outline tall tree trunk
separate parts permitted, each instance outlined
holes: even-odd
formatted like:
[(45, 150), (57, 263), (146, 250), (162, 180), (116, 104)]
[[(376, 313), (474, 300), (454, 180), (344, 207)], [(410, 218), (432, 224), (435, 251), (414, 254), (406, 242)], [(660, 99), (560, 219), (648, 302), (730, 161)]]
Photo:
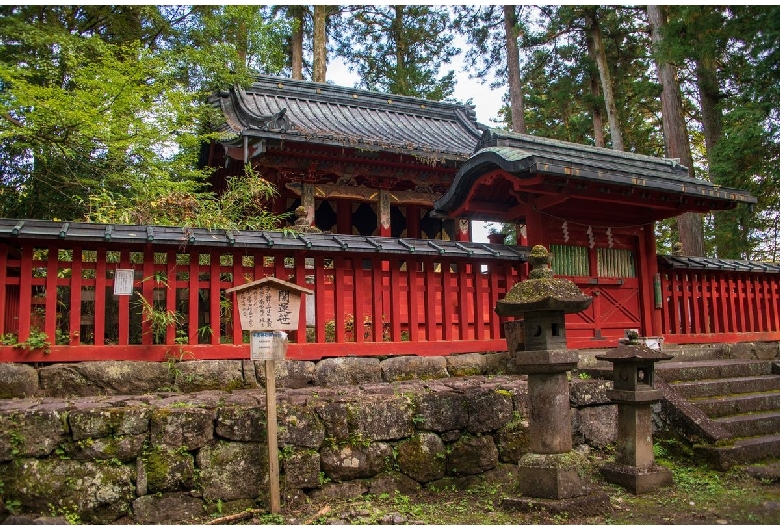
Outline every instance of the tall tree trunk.
[(717, 183), (717, 176), (712, 174), (712, 157), (716, 146), (722, 136), (723, 120), (722, 112), (719, 107), (720, 95), (716, 73), (715, 60), (711, 57), (698, 57), (696, 61), (696, 74), (703, 132), (710, 176), (710, 180)]
[(395, 15), (392, 24), (392, 34), (396, 49), (395, 51), (396, 59), (396, 82), (399, 88), (398, 94), (409, 94), (409, 80), (406, 74), (406, 43), (404, 35), (403, 21), (404, 5), (394, 5), (394, 11)]
[(524, 106), (521, 77), (519, 63), (519, 52), (517, 42), (518, 36), (516, 7), (513, 5), (504, 5), (504, 20), (507, 64), (508, 80), (510, 95), (511, 125), (513, 132), (526, 134), (526, 127), (524, 115)]
[(327, 19), (330, 13), (331, 6), (314, 4), (313, 28), (313, 81), (318, 82), (326, 82), (327, 60), (327, 34), (326, 30), (327, 24)]
[[(666, 153), (668, 158), (679, 159), (681, 164), (687, 166), (690, 177), (695, 177), (688, 134), (683, 115), (682, 101), (676, 69), (670, 62), (657, 58), (656, 63), (659, 81), (661, 85), (662, 122)], [(703, 226), (701, 216), (693, 212), (687, 212), (677, 217), (677, 224), (679, 240), (682, 245), (684, 254), (690, 256), (704, 256)], [(666, 16), (661, 6), (653, 5), (648, 5), (647, 10), (650, 28), (652, 46), (657, 52), (663, 41), (662, 31), (666, 23)]]
[[(718, 144), (723, 134), (723, 115), (719, 106), (720, 94), (716, 71), (716, 62), (714, 57), (704, 51), (695, 60), (695, 69), (700, 107), (703, 136), (704, 136), (709, 180), (715, 183), (722, 182), (713, 162)], [(723, 223), (722, 213), (715, 213), (713, 217), (714, 231), (714, 244), (718, 257), (724, 257), (728, 256), (729, 246), (725, 239), (732, 235), (723, 232), (729, 232), (727, 223)]]
[(611, 77), (603, 44), (601, 30), (599, 25), (597, 8), (593, 8), (585, 11), (586, 27), (590, 28), (590, 33), (592, 38), (595, 57), (601, 82), (601, 86), (604, 97), (613, 149), (620, 151), (624, 151), (624, 145), (620, 123), (613, 91)]
[(303, 51), (304, 29), (304, 8), (301, 6), (289, 6), (291, 17), (296, 25), (291, 37), (291, 57), (292, 79), (303, 80)]
[[(593, 100), (592, 109), (591, 108), (594, 136), (594, 142), (596, 147), (605, 147), (605, 142), (603, 118), (599, 103), (601, 94), (598, 77), (594, 73), (592, 68), (589, 68), (590, 86), (591, 95)], [(590, 28), (586, 28), (586, 39), (589, 57), (595, 65), (597, 62), (595, 48), (593, 41), (592, 33)]]

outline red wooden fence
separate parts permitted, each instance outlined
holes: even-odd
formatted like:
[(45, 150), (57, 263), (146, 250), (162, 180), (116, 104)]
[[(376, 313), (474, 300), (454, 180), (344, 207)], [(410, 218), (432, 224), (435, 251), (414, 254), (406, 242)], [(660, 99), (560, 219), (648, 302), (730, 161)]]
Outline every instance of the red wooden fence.
[[(337, 355), (443, 355), (460, 352), (506, 350), (500, 319), (493, 311), (496, 303), (518, 279), (524, 259), (520, 251), (478, 244), (338, 236), (308, 236), (286, 237), (278, 233), (197, 232), (188, 239), (181, 229), (80, 225), (83, 235), (69, 226), (64, 237), (51, 237), (52, 222), (22, 223), (18, 234), (4, 238), (0, 246), (0, 329), (4, 345), (0, 347), (0, 362), (54, 362), (96, 360), (164, 360), (170, 356), (192, 359), (248, 359), (248, 335), (233, 316), (235, 294), (225, 295), (225, 289), (269, 275), (315, 290), (314, 298), (302, 304), (299, 329), (290, 335), (289, 358), (314, 359)], [(126, 296), (112, 294), (116, 269), (134, 270), (134, 295)], [(44, 340), (52, 345), (47, 349), (29, 349)]]
[[(498, 301), (521, 277), (527, 249), (500, 245), (338, 235), (285, 235), (280, 233), (191, 230), (165, 227), (115, 226), (0, 219), (0, 362), (56, 362), (98, 360), (233, 359), (248, 359), (248, 336), (233, 319), (234, 295), (225, 295), (227, 288), (270, 275), (305, 286), (316, 293), (302, 304), (298, 330), (290, 334), (289, 358), (314, 360), (327, 356), (361, 355), (440, 355), (476, 351), (505, 351), (501, 319), (492, 311)], [(660, 257), (660, 283), (655, 302), (662, 335), (668, 344), (780, 340), (780, 265), (698, 258)], [(133, 295), (113, 295), (115, 270), (134, 270)], [(583, 341), (573, 332), (568, 347), (615, 347), (618, 340)], [(640, 328), (646, 335), (651, 323), (642, 322)], [(598, 318), (608, 320), (608, 306)]]
[[(661, 270), (661, 283), (662, 327), (665, 341), (672, 343), (698, 343), (764, 341), (780, 340), (780, 274), (775, 265), (765, 266), (752, 265), (747, 262), (717, 260), (725, 268), (717, 270), (709, 270), (693, 268), (678, 268)], [(692, 265), (707, 260), (690, 258)], [(758, 269), (748, 273), (745, 268)]]

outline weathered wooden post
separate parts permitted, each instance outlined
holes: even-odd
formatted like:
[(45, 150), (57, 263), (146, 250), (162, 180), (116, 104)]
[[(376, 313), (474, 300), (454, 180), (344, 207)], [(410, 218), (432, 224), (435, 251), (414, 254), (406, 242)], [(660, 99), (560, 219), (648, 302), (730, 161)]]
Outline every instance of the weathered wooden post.
[(266, 386), (267, 432), (269, 467), (270, 513), (280, 512), (279, 466), (278, 457), (277, 418), (275, 383), (275, 360), (285, 360), (287, 348), (287, 335), (284, 330), (297, 330), (302, 293), (313, 294), (312, 290), (272, 277), (267, 277), (259, 280), (226, 290), (226, 293), (236, 292), (242, 330), (250, 330), (250, 357), (253, 361), (258, 360), (265, 361)]
[[(583, 456), (572, 450), (572, 435), (568, 377), (566, 373), (578, 364), (578, 352), (566, 350), (565, 314), (583, 311), (590, 306), (592, 299), (579, 290), (570, 280), (554, 278), (549, 265), (552, 257), (544, 246), (534, 246), (528, 260), (533, 268), (528, 278), (512, 287), (504, 299), (497, 302), (496, 312), (502, 316), (522, 316), (523, 349), (513, 352), (519, 371), (528, 375), (530, 452), (525, 454), (519, 461), (520, 488), (524, 497), (517, 499), (504, 499), (503, 506), (522, 510), (543, 509), (554, 512), (602, 513), (608, 506), (608, 497), (602, 492), (594, 491), (587, 485), (583, 472), (587, 466)], [(511, 349), (519, 340), (507, 338)]]
[(659, 351), (643, 345), (625, 344), (602, 355), (597, 355), (596, 359), (613, 362), (613, 390), (607, 390), (607, 395), (618, 407), (618, 425), (617, 448), (615, 462), (601, 467), (601, 473), (608, 480), (625, 488), (635, 494), (645, 493), (672, 483), (672, 475), (670, 471), (655, 464), (653, 449), (652, 414), (651, 405), (664, 398), (662, 391), (654, 388), (654, 362), (673, 358)]

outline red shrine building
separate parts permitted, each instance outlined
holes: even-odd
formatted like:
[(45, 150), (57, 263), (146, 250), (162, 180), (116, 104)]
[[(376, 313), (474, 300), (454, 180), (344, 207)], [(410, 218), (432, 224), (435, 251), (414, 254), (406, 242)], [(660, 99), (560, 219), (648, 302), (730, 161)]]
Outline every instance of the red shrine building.
[(243, 173), (245, 164), (250, 164), (263, 177), (275, 185), (281, 194), (272, 207), (275, 213), (291, 212), (299, 205), (305, 206), (309, 222), (324, 231), (351, 235), (469, 240), (467, 224), (461, 227), (451, 220), (430, 216), (434, 201), (449, 190), (458, 170), (469, 157), (487, 128), (477, 123), (473, 107), (434, 102), (420, 99), (274, 77), (261, 77), (248, 89), (223, 92), (211, 99), (224, 113), (226, 141), (210, 145), (207, 165), (218, 168), (213, 181), (216, 191), (224, 189), (228, 177)]
[[(298, 328), (290, 333), (289, 359), (314, 360), (330, 356), (440, 355), (506, 350), (505, 318), (493, 310), (515, 283), (526, 278), (529, 247), (542, 244), (553, 252), (553, 273), (570, 279), (594, 300), (584, 312), (567, 315), (567, 348), (614, 348), (629, 330), (673, 344), (780, 341), (780, 264), (656, 254), (654, 222), (686, 212), (709, 212), (757, 202), (750, 194), (689, 178), (687, 169), (674, 161), (507, 132), (477, 123), (473, 107), (262, 75), (250, 87), (217, 93), (209, 100), (221, 116), (219, 140), (203, 146), (200, 163), (211, 168), (214, 191), (226, 190), (231, 177), (244, 174), (247, 166), (279, 191), (266, 207), (278, 214), (290, 213), (291, 231), (107, 224), (0, 218), (0, 319), (0, 334), (13, 334), (21, 345), (44, 336), (51, 346), (30, 351), (12, 345), (0, 346), (0, 362), (66, 362), (90, 360), (165, 360), (174, 349), (198, 359), (245, 359), (248, 334), (235, 319), (235, 287), (271, 276), (309, 290), (299, 309)], [(471, 221), (510, 223), (517, 227), (518, 245), (471, 241)], [(170, 317), (162, 325), (147, 317), (145, 307)]]
[(684, 213), (731, 209), (739, 203), (755, 203), (757, 199), (744, 192), (689, 178), (687, 169), (675, 161), (507, 132), (477, 123), (473, 106), (438, 102), (310, 82), (263, 76), (247, 89), (224, 91), (210, 101), (223, 112), (225, 140), (208, 145), (203, 161), (216, 169), (213, 181), (216, 190), (224, 189), (228, 177), (241, 174), (248, 163), (281, 192), (271, 208), (277, 213), (290, 212), (304, 205), (308, 222), (327, 233), (369, 236), (469, 241), (470, 219), (517, 224), (519, 246), (546, 245), (554, 255), (553, 268), (556, 275), (568, 277), (595, 300), (587, 311), (566, 317), (569, 342), (577, 347), (613, 346), (631, 328), (646, 336), (662, 335), (660, 283), (653, 222)]

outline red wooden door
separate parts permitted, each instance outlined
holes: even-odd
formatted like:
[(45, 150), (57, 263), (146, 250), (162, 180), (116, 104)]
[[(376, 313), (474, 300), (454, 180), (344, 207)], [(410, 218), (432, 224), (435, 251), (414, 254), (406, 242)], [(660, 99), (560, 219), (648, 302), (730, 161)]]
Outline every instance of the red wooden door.
[(634, 237), (618, 242), (613, 239), (612, 246), (566, 245), (551, 245), (554, 256), (553, 268), (557, 276), (569, 277), (585, 294), (594, 297), (591, 306), (583, 312), (567, 315), (566, 322), (567, 345), (572, 348), (615, 347), (619, 338), (624, 338), (626, 329), (635, 329), (642, 333), (641, 309), (641, 294), (636, 261), (637, 251)]

